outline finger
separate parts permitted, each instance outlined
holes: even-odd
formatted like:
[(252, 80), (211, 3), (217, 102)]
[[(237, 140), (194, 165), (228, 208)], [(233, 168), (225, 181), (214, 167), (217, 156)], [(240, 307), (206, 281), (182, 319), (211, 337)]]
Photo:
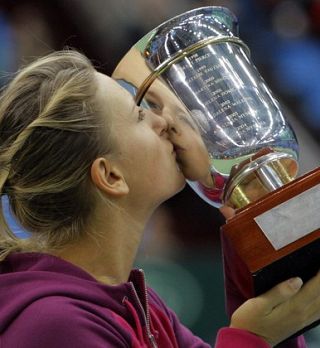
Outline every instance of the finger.
[(305, 283), (303, 287), (294, 300), (299, 302), (302, 305), (312, 305), (313, 301), (318, 301), (320, 297), (320, 272), (318, 272), (318, 274)]
[(257, 297), (261, 302), (260, 306), (264, 307), (265, 312), (271, 311), (277, 306), (285, 302), (292, 297), (302, 288), (303, 282), (301, 278), (295, 277), (280, 283), (265, 293)]
[(235, 215), (235, 210), (232, 208), (228, 206), (225, 205), (219, 208), (220, 211), (226, 219), (229, 219)]
[(303, 320), (303, 326), (307, 326), (311, 324), (320, 319), (320, 298), (317, 298), (317, 299), (313, 301), (307, 306), (306, 306), (303, 308), (304, 312), (302, 313), (296, 312)]

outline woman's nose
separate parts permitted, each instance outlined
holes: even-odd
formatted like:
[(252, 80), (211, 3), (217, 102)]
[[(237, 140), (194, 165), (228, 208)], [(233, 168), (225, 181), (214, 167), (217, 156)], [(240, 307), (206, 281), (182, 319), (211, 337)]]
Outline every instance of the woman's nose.
[(168, 127), (169, 127), (168, 123), (166, 119), (160, 115), (154, 113), (154, 126), (159, 134), (162, 135), (168, 131)]
[(178, 129), (176, 121), (173, 115), (169, 112), (165, 110), (164, 110), (161, 115), (161, 117), (162, 117), (166, 120), (167, 124), (167, 129), (169, 133), (178, 133)]

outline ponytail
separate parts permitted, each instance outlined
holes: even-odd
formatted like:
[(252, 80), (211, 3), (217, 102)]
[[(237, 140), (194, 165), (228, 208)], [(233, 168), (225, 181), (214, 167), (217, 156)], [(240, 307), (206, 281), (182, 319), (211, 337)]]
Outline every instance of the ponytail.
[(96, 204), (96, 193), (90, 179), (90, 168), (93, 161), (100, 155), (110, 153), (111, 146), (104, 118), (100, 113), (96, 99), (97, 83), (96, 72), (90, 61), (80, 53), (73, 51), (60, 51), (39, 59), (21, 70), (3, 92), (0, 98), (0, 196), (7, 195), (11, 211), (21, 226), (30, 233), (31, 237), (25, 241), (16, 237), (8, 225), (4, 215), (3, 200), (0, 204), (0, 260), (13, 251), (31, 249), (56, 249), (68, 243), (76, 241), (86, 232), (86, 226)]

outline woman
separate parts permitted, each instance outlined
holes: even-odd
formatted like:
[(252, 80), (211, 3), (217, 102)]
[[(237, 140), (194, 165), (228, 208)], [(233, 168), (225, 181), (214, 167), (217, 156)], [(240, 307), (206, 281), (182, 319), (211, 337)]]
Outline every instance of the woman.
[[(168, 309), (154, 291), (146, 288), (143, 271), (131, 269), (146, 223), (157, 206), (183, 188), (185, 179), (177, 164), (174, 148), (168, 137), (168, 121), (151, 111), (136, 106), (130, 94), (109, 77), (97, 72), (86, 58), (78, 53), (65, 51), (54, 53), (35, 62), (20, 71), (3, 93), (0, 102), (0, 195), (7, 195), (13, 212), (19, 222), (32, 236), (27, 240), (19, 240), (14, 237), (5, 223), (1, 208), (1, 221), (0, 328), (2, 347), (60, 347), (209, 347), (180, 323), (174, 313)], [(302, 283), (298, 277), (282, 283), (264, 295), (248, 301), (235, 312), (229, 328), (222, 328), (218, 333), (216, 347), (270, 347), (285, 339), (301, 328), (320, 317), (320, 297), (317, 290), (320, 284), (320, 276), (317, 276), (301, 289)]]

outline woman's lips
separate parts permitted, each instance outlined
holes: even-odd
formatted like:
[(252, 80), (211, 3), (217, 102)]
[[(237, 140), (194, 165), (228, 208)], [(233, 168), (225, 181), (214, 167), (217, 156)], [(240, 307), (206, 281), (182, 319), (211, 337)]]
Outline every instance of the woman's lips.
[(173, 144), (173, 154), (174, 154), (177, 165), (177, 168), (179, 172), (182, 172), (181, 166), (183, 166), (183, 162), (182, 160), (183, 154), (185, 151), (185, 149), (179, 145), (177, 144)]
[(173, 148), (175, 152), (179, 153), (180, 152), (185, 151), (185, 149), (179, 145), (177, 144), (173, 144)]

